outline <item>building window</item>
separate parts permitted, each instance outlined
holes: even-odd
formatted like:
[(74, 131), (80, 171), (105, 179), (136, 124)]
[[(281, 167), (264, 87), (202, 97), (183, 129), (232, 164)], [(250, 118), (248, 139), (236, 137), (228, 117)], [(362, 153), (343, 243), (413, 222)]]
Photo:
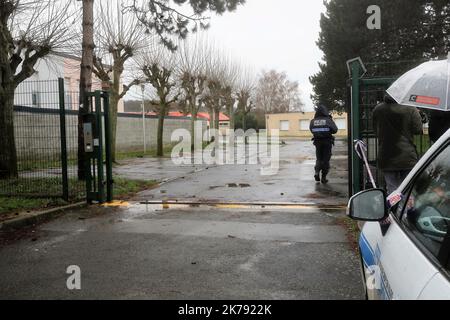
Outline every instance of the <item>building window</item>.
[(299, 127), (301, 131), (309, 131), (310, 129), (310, 120), (300, 120), (299, 123)]
[(344, 118), (338, 118), (340, 119), (336, 119), (335, 122), (339, 130), (346, 130), (347, 128), (347, 120)]
[(289, 121), (283, 120), (281, 121), (280, 122), (280, 131), (288, 131), (290, 130)]
[(39, 92), (35, 91), (33, 91), (32, 94), (32, 106), (35, 107), (40, 107), (40, 96)]
[(64, 79), (65, 95), (65, 105), (66, 109), (71, 110), (72, 108), (72, 95), (70, 83), (70, 78), (66, 78)]

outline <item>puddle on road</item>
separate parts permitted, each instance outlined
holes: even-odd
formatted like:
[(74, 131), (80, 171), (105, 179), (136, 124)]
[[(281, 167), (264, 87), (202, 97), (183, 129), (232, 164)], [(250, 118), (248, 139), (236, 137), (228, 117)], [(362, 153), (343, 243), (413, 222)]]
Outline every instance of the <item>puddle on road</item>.
[(324, 214), (334, 218), (343, 216), (346, 209), (346, 205), (320, 205), (312, 203), (221, 203), (217, 202), (213, 203), (201, 202), (172, 202), (151, 201), (139, 203), (123, 203), (119, 208), (118, 215), (110, 222), (121, 223), (128, 222), (150, 217), (161, 218), (169, 214), (180, 214), (194, 212), (211, 212), (211, 210), (216, 210), (224, 212), (235, 212), (245, 216), (246, 213), (257, 212), (260, 214), (277, 212), (282, 213), (296, 213), (300, 214), (311, 213)]
[(339, 192), (335, 191), (325, 191), (327, 192), (322, 191), (320, 192), (311, 193), (306, 195), (305, 194), (305, 198), (310, 199), (325, 199), (331, 197), (340, 197), (344, 196)]
[(346, 204), (332, 205), (323, 205), (312, 203), (245, 203), (209, 202), (205, 201), (193, 202), (188, 202), (168, 201), (164, 202), (158, 201), (149, 201), (134, 204), (130, 204), (127, 210), (133, 210), (137, 209), (142, 210), (144, 207), (148, 212), (155, 211), (181, 209), (202, 208), (206, 209), (210, 208), (225, 209), (242, 209), (275, 210), (310, 210), (319, 209), (317, 210), (341, 211), (346, 208)]
[(251, 187), (251, 185), (246, 183), (238, 183), (240, 184), (234, 183), (229, 183), (224, 186), (211, 186), (210, 185), (209, 190), (214, 190), (220, 188), (247, 188)]

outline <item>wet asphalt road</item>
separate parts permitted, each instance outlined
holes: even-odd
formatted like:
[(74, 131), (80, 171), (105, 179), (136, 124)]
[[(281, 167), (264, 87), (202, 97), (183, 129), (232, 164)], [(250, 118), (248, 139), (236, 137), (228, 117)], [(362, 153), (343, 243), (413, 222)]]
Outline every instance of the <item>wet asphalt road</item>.
[[(334, 166), (339, 168), (330, 176), (330, 186), (318, 186), (312, 181), (311, 164), (311, 149), (306, 142), (292, 142), (282, 149), (280, 174), (272, 177), (257, 176), (258, 167), (244, 166), (237, 168), (217, 167), (187, 175), (182, 179), (165, 184), (161, 188), (141, 193), (135, 200), (120, 207), (94, 207), (70, 212), (56, 220), (11, 236), (18, 239), (3, 241), (0, 251), (0, 299), (196, 299), (362, 299), (363, 295), (357, 256), (351, 249), (345, 230), (338, 222), (344, 215), (343, 208), (330, 205), (345, 203), (346, 184), (343, 146), (338, 148)], [(71, 291), (66, 288), (66, 267), (77, 264), (81, 269), (81, 290)], [(230, 203), (219, 205), (144, 205), (140, 201), (171, 200)], [(300, 205), (287, 207), (279, 206), (233, 205), (232, 202), (294, 202)]]
[[(264, 166), (260, 164), (256, 165), (227, 165), (212, 167), (184, 167), (185, 172), (192, 170), (197, 170), (197, 174), (184, 174), (180, 172), (181, 178), (157, 189), (140, 193), (136, 200), (143, 201), (164, 201), (213, 202), (240, 202), (307, 203), (325, 205), (331, 204), (336, 205), (345, 205), (347, 201), (348, 188), (347, 179), (347, 145), (342, 141), (336, 141), (329, 177), (330, 183), (326, 185), (315, 183), (314, 179), (315, 151), (311, 141), (302, 141), (288, 140), (286, 146), (281, 147), (280, 152), (279, 169), (275, 175), (261, 175), (261, 170)], [(142, 162), (140, 167), (135, 165), (133, 175), (127, 167), (117, 170), (119, 174), (132, 178), (145, 177), (146, 167)]]

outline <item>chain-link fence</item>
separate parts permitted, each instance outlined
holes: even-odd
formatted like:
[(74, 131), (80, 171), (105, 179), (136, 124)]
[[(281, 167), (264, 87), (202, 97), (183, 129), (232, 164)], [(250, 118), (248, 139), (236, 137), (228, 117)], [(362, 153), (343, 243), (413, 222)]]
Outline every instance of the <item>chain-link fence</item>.
[[(85, 191), (85, 182), (77, 179), (78, 121), (78, 93), (64, 89), (64, 79), (46, 81), (25, 81), (18, 86), (14, 93), (14, 104), (13, 121), (16, 161), (1, 169), (13, 172), (17, 171), (17, 174), (4, 174), (0, 180), (0, 195), (5, 196), (42, 197), (55, 198), (61, 197), (67, 200), (83, 199)], [(15, 151), (1, 149), (0, 159)]]

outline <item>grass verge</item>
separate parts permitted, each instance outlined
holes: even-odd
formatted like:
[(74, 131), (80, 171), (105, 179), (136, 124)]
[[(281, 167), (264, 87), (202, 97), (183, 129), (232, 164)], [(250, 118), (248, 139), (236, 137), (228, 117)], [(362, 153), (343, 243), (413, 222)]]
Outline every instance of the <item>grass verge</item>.
[[(116, 160), (125, 160), (135, 158), (152, 157), (156, 158), (158, 156), (156, 155), (157, 151), (156, 148), (150, 148), (144, 155), (144, 151), (140, 151), (118, 152), (116, 155)], [(172, 144), (170, 145), (165, 145), (163, 149), (164, 156), (162, 157), (170, 157), (172, 152), (173, 147), (177, 144)]]
[(346, 230), (346, 235), (351, 247), (354, 252), (358, 253), (359, 249), (359, 245), (358, 244), (359, 242), (360, 230), (357, 222), (347, 217), (340, 217), (342, 218), (338, 218), (338, 223), (343, 226)]
[[(23, 197), (0, 196), (0, 221), (13, 218), (22, 212), (38, 211), (68, 205), (68, 204), (80, 202), (84, 200), (84, 196), (83, 191), (73, 196), (69, 203), (59, 198), (43, 198)], [(137, 193), (151, 188), (158, 184), (156, 181), (145, 181), (116, 178), (114, 188), (114, 199), (127, 200)], [(29, 192), (39, 190), (46, 190), (51, 193), (54, 183), (54, 179), (25, 179), (16, 185), (20, 186), (27, 185), (27, 189)], [(72, 181), (73, 184), (78, 184), (78, 190), (83, 190), (84, 182)]]
[(137, 193), (146, 190), (150, 189), (158, 185), (158, 181), (150, 181), (132, 180), (126, 179), (119, 178), (115, 179), (114, 192), (114, 197), (121, 200), (126, 200), (132, 197)]

